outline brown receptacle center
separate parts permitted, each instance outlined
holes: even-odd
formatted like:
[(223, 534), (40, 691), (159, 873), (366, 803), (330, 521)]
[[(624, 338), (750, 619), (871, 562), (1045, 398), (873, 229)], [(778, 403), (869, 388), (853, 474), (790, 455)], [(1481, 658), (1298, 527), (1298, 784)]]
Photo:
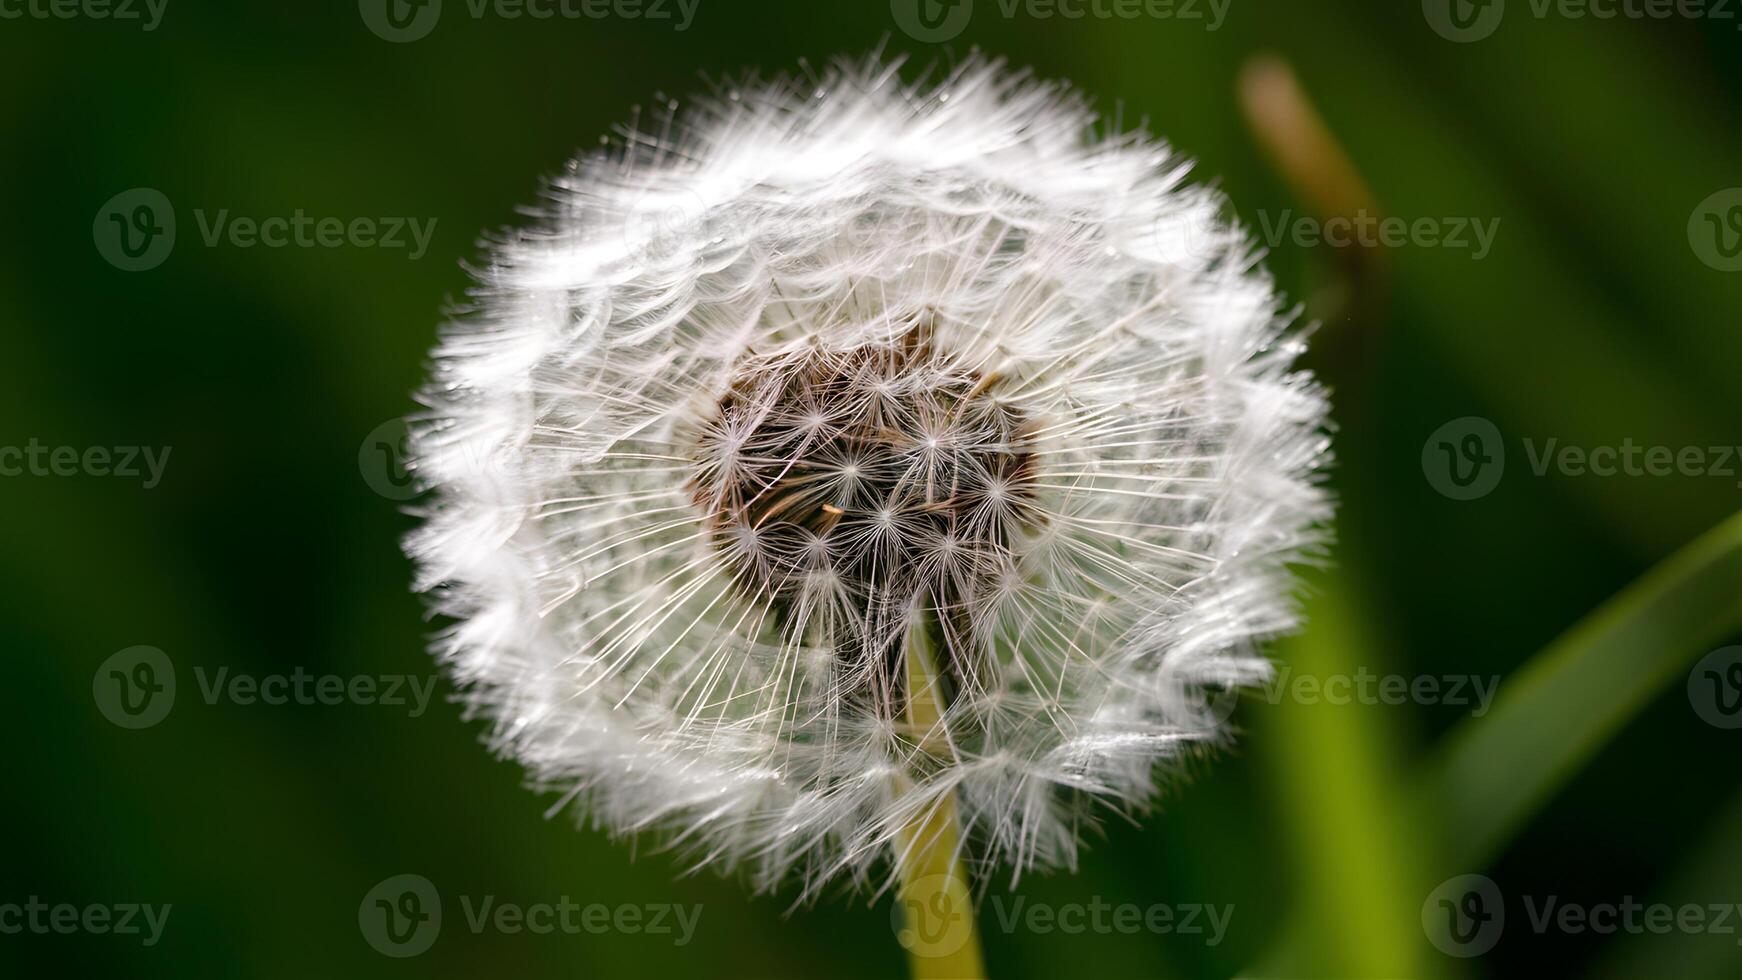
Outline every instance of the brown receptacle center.
[(999, 396), (999, 378), (939, 356), (917, 328), (890, 343), (745, 357), (698, 440), (698, 469), (690, 484), (693, 499), (710, 515), (713, 543), (727, 558), (742, 589), (781, 601), (821, 587), (831, 594), (850, 596), (868, 610), (900, 610), (919, 598), (946, 616), (983, 592), (1011, 569), (1012, 536), (1036, 521), (1032, 429), (1024, 414)]

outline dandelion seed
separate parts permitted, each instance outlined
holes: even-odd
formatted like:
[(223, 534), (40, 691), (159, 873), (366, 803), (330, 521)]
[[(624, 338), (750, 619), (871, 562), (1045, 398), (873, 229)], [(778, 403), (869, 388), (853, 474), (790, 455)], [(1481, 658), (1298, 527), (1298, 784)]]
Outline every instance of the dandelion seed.
[[(885, 887), (918, 821), (952, 806), (980, 871), (1074, 865), (1081, 832), (1106, 811), (1139, 811), (1156, 795), (1156, 764), (1227, 736), (1208, 708), (1212, 693), (1269, 677), (1257, 643), (1296, 625), (1288, 566), (1321, 546), (1331, 507), (1315, 476), (1327, 459), (1324, 396), (1292, 363), (1295, 336), (1244, 235), (1222, 222), (1220, 197), (1186, 182), (1186, 167), (1146, 134), (1103, 130), (1078, 95), (976, 57), (933, 84), (909, 87), (883, 62), (845, 63), (808, 80), (743, 78), (719, 95), (649, 122), (556, 178), (534, 229), (505, 235), (481, 270), (473, 304), (444, 334), (412, 450), (433, 491), (426, 522), (407, 542), (436, 610), (453, 622), (437, 643), (494, 746), (586, 817), (618, 833), (661, 832), (702, 864), (744, 871), (761, 890), (794, 882), (806, 898), (833, 880)], [(914, 674), (916, 629), (933, 662)]]

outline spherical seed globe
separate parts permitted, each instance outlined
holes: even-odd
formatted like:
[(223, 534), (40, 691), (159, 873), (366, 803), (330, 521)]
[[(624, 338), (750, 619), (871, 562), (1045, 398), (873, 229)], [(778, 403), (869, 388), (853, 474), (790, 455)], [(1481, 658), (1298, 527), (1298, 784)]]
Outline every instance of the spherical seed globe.
[[(432, 494), (408, 547), (445, 628), (436, 645), (493, 745), (577, 814), (623, 835), (651, 831), (704, 865), (742, 870), (763, 890), (794, 881), (805, 898), (833, 880), (885, 885), (900, 830), (952, 797), (981, 871), (1069, 865), (1100, 814), (1145, 808), (1165, 762), (1228, 735), (1212, 695), (1269, 677), (1258, 643), (1296, 626), (1290, 566), (1323, 546), (1332, 507), (1317, 477), (1329, 458), (1324, 393), (1292, 364), (1302, 344), (1246, 236), (1224, 220), (1222, 198), (1187, 181), (1188, 166), (1144, 132), (1111, 130), (1071, 91), (975, 56), (935, 81), (903, 83), (895, 66), (873, 58), (794, 78), (742, 78), (685, 107), (672, 105), (552, 181), (534, 221), (493, 244), (468, 307), (446, 328), (412, 441), (416, 470)], [(939, 719), (915, 731), (906, 663), (920, 641), (935, 662)]]

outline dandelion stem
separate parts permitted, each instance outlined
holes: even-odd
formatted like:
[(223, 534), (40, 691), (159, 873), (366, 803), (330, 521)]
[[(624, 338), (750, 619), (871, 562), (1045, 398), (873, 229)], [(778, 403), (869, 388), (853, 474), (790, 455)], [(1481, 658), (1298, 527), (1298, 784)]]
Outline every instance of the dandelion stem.
[[(960, 857), (960, 835), (953, 791), (916, 815), (899, 833), (897, 843), (901, 882), (898, 900), (906, 916), (902, 941), (908, 947), (913, 980), (986, 980), (975, 922), (975, 911), (966, 871)], [(933, 755), (951, 751), (944, 736), (942, 699), (932, 639), (930, 614), (917, 616), (908, 631), (904, 669), (907, 693), (906, 723), (922, 750)]]

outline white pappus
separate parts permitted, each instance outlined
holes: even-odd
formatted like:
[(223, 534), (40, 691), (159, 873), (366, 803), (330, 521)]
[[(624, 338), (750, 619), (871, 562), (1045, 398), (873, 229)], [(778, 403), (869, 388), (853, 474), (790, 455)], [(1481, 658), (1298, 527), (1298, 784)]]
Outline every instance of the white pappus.
[[(1324, 393), (1292, 364), (1302, 345), (1246, 235), (1223, 220), (1220, 194), (1186, 182), (1188, 166), (1146, 133), (1112, 130), (1073, 92), (975, 56), (939, 78), (909, 84), (881, 57), (794, 78), (739, 78), (681, 111), (674, 102), (553, 180), (533, 223), (492, 243), (468, 305), (444, 331), (412, 439), (413, 467), (431, 493), (407, 547), (446, 627), (435, 644), (494, 747), (581, 815), (621, 835), (653, 830), (704, 866), (743, 870), (760, 890), (795, 881), (807, 899), (830, 881), (885, 886), (899, 831), (952, 794), (978, 869), (1070, 866), (1101, 810), (1141, 811), (1156, 794), (1157, 763), (1227, 737), (1214, 694), (1271, 676), (1257, 643), (1297, 625), (1290, 566), (1322, 548), (1332, 507), (1320, 479), (1329, 448)], [(919, 733), (905, 719), (904, 648), (919, 634), (934, 652), (942, 721)]]

